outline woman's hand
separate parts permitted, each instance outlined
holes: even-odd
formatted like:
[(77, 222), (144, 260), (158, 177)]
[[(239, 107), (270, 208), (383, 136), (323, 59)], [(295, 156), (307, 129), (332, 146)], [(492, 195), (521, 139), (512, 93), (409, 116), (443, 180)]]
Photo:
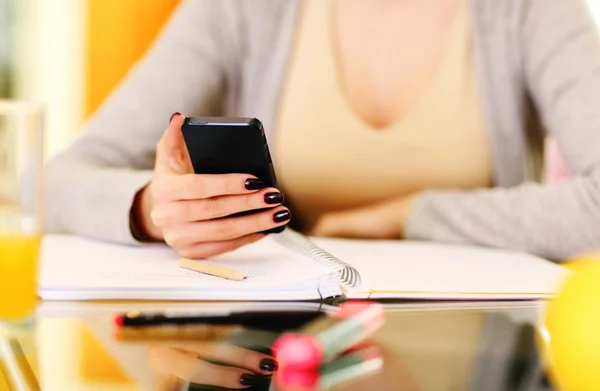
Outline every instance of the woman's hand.
[[(291, 217), (289, 210), (282, 206), (283, 196), (276, 188), (264, 188), (263, 184), (253, 176), (241, 174), (211, 175), (195, 175), (183, 137), (180, 131), (184, 117), (178, 113), (172, 117), (170, 125), (157, 145), (156, 163), (152, 182), (140, 192), (138, 203), (133, 210), (138, 211), (135, 217), (139, 230), (153, 240), (163, 240), (172, 247), (183, 257), (197, 259), (205, 258), (232, 250), (258, 240), (264, 236), (261, 232), (287, 223)], [(271, 208), (256, 214), (236, 217), (225, 217), (236, 213), (264, 208)]]
[[(149, 362), (155, 373), (154, 386), (155, 391), (172, 391), (179, 390), (181, 382), (188, 382), (203, 385), (222, 387), (226, 389), (246, 389), (259, 381), (258, 375), (269, 376), (277, 369), (276, 361), (270, 356), (223, 342), (196, 342), (194, 343), (183, 343), (157, 344), (149, 347)], [(222, 363), (220, 365), (214, 364), (209, 361)]]
[(404, 237), (405, 223), (412, 203), (415, 195), (405, 197), (365, 207), (337, 212), (328, 213), (320, 217), (312, 230), (310, 234), (315, 236), (338, 237), (362, 239), (399, 239)]

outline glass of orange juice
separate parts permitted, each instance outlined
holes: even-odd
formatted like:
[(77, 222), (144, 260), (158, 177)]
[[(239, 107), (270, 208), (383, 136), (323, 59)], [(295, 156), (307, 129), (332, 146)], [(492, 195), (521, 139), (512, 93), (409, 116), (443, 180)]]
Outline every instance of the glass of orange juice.
[(42, 188), (43, 184), (42, 170), (43, 166), (43, 117), (41, 108), (35, 104), (24, 102), (5, 100), (0, 100), (0, 320), (23, 320), (29, 318), (34, 312), (37, 302), (37, 275), (43, 224), (42, 220), (43, 200)]

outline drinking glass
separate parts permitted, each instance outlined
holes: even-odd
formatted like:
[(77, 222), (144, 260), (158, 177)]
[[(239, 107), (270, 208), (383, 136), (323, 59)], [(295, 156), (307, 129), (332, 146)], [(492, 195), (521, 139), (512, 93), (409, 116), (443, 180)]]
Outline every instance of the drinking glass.
[(32, 103), (7, 100), (0, 100), (0, 320), (20, 320), (29, 318), (35, 309), (37, 302), (37, 280), (39, 257), (43, 226), (42, 216), (43, 204), (43, 115), (41, 107)]

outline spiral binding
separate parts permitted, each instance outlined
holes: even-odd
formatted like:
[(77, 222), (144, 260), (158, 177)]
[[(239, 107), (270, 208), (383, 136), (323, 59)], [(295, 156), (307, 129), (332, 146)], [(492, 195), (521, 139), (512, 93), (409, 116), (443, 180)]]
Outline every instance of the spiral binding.
[(339, 275), (342, 284), (350, 288), (359, 288), (361, 285), (361, 277), (358, 270), (329, 253), (319, 247), (306, 237), (288, 228), (286, 228), (282, 233), (275, 235), (276, 241), (288, 248), (289, 248), (310, 258), (320, 265), (335, 269)]

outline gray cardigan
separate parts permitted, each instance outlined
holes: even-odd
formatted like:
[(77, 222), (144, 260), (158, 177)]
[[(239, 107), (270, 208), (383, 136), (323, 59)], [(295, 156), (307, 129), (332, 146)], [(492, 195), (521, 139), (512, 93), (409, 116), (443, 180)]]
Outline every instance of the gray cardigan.
[[(494, 188), (473, 191), (429, 190), (418, 197), (409, 215), (406, 230), (408, 238), (474, 244), (523, 250), (553, 259), (561, 259), (583, 251), (600, 249), (600, 42), (595, 24), (584, 0), (470, 0), (470, 16), (475, 62), (494, 168)], [(67, 150), (52, 161), (47, 168), (47, 229), (51, 232), (68, 232), (115, 242), (136, 244), (129, 227), (129, 214), (134, 196), (151, 178), (156, 144), (172, 113), (178, 111), (188, 115), (221, 115), (259, 117), (272, 139), (279, 95), (294, 32), (300, 0), (187, 0), (182, 3), (154, 46), (87, 123), (82, 134)], [(554, 136), (574, 178), (557, 184), (540, 184), (543, 140), (547, 133)]]

